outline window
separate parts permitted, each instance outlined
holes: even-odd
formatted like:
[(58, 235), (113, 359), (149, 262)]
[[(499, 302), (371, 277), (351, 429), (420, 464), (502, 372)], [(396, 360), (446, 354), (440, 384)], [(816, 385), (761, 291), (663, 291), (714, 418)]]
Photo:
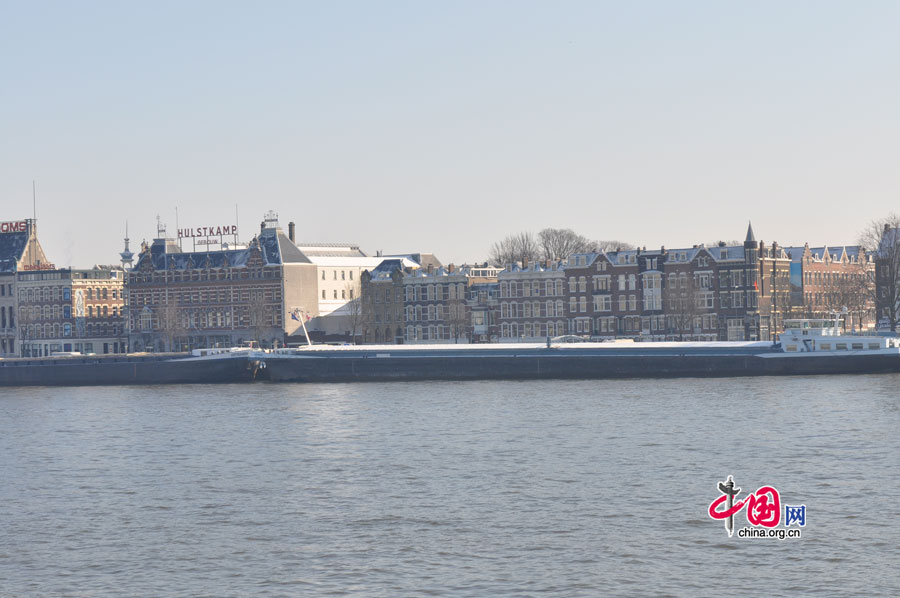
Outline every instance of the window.
[(67, 319), (71, 318), (71, 306), (68, 306), (68, 305), (63, 307), (63, 318)]
[(63, 291), (63, 300), (67, 300), (65, 301), (71, 300), (71, 289), (69, 288), (64, 288)]
[(337, 292), (336, 288), (333, 292), (333, 298), (336, 299), (337, 299)]
[(326, 280), (325, 271), (323, 270), (321, 274), (321, 278), (322, 280)]

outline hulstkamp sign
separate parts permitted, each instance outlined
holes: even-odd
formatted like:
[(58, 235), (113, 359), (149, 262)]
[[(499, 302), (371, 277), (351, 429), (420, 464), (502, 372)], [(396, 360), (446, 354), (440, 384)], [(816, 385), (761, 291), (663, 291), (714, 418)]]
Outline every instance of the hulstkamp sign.
[(237, 225), (225, 225), (223, 226), (214, 226), (191, 228), (178, 229), (178, 238), (191, 238), (230, 235), (237, 235)]

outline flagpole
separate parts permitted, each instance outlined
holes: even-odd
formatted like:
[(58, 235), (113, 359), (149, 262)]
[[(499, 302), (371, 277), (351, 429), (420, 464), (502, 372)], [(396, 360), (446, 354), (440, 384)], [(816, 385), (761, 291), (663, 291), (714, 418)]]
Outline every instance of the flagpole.
[(299, 319), (305, 335), (307, 340), (308, 346), (312, 346), (312, 343), (305, 325), (305, 313), (296, 308), (294, 311), (295, 315), (298, 311), (300, 314)]

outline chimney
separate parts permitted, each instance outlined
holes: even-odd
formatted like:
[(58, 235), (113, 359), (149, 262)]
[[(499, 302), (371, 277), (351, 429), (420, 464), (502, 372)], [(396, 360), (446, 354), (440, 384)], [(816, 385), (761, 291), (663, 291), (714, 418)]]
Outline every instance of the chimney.
[(449, 274), (450, 273), (452, 274), (455, 270), (455, 265), (451, 263), (452, 264), (449, 264), (447, 269)]
[(522, 265), (522, 269), (525, 270), (529, 269), (528, 268), (529, 262), (527, 259), (523, 259)]
[(662, 245), (660, 251), (663, 254), (665, 254), (665, 247), (666, 246)]
[(265, 229), (265, 221), (262, 221), (260, 225), (260, 233), (262, 233)]
[(427, 267), (427, 272), (428, 274), (432, 274), (433, 272), (433, 264), (429, 263)]
[(292, 243), (296, 243), (295, 232), (295, 223), (290, 221), (288, 226), (289, 232), (289, 239)]

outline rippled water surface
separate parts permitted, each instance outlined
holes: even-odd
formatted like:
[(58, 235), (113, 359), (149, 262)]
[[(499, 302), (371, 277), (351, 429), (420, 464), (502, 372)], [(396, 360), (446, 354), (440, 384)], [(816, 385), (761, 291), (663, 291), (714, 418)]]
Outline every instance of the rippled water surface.
[[(0, 389), (0, 596), (525, 596), (900, 595), (900, 397), (900, 376), (798, 378), (432, 383)], [(798, 540), (728, 538), (722, 523), (708, 518), (707, 508), (728, 473), (746, 493), (766, 484), (778, 488), (783, 502), (807, 505), (807, 524)], [(742, 513), (736, 527), (748, 525)]]

